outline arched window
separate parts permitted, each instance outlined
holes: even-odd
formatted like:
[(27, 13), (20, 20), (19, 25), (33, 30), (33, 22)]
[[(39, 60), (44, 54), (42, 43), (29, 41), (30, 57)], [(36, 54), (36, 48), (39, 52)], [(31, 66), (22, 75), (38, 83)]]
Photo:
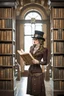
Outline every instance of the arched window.
[(42, 23), (38, 22), (35, 21), (40, 20), (42, 20), (42, 18), (40, 14), (36, 11), (32, 11), (28, 12), (25, 16), (25, 20), (27, 21), (24, 25), (24, 49), (27, 53), (28, 52), (30, 47), (32, 44), (32, 38), (31, 38), (34, 34), (35, 29), (36, 30), (38, 30), (42, 31)]

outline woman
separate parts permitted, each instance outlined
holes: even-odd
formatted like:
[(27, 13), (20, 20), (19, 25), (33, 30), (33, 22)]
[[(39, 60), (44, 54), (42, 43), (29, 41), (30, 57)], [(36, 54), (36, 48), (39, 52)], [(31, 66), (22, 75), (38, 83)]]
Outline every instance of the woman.
[(30, 65), (28, 78), (27, 89), (27, 94), (29, 94), (33, 96), (46, 96), (45, 92), (44, 77), (41, 66), (39, 65), (46, 65), (47, 63), (47, 58), (48, 52), (47, 48), (44, 48), (44, 45), (43, 47), (45, 39), (43, 37), (44, 33), (40, 31), (37, 31), (36, 29), (34, 36), (33, 38), (32, 36), (33, 40), (33, 46), (30, 47), (30, 52), (34, 57), (35, 58), (32, 62), (34, 63)]

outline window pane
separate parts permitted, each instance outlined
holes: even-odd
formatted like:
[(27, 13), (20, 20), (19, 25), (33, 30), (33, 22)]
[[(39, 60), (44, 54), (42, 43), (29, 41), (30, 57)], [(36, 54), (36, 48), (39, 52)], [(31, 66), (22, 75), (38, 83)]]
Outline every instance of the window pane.
[(36, 30), (38, 30), (42, 31), (42, 24), (36, 24), (35, 27)]
[(31, 25), (25, 25), (25, 30), (24, 34), (27, 35), (31, 35)]
[(41, 20), (41, 17), (39, 13), (33, 11), (29, 13), (25, 16), (25, 20), (30, 20), (31, 18), (35, 18), (37, 20)]
[(27, 20), (31, 19), (32, 16), (32, 12), (28, 13), (25, 17), (25, 20)]
[(30, 36), (34, 35), (35, 25), (35, 24), (26, 25), (28, 24), (25, 25), (25, 30), (24, 35), (32, 35)]
[(35, 25), (36, 24), (32, 24), (31, 31), (32, 31), (32, 35), (34, 35)]
[(24, 41), (25, 39), (24, 45), (25, 43), (24, 49), (25, 47), (25, 52), (29, 52), (30, 48), (30, 47), (32, 44), (32, 40), (31, 36), (25, 36)]

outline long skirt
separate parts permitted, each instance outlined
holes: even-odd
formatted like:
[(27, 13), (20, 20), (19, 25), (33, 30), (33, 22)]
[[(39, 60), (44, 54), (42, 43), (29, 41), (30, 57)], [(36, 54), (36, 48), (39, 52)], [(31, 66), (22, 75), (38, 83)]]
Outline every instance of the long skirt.
[(38, 73), (40, 74), (29, 74), (28, 76), (27, 89), (27, 94), (29, 94), (35, 96), (46, 96), (45, 91), (44, 78), (44, 77), (43, 73)]

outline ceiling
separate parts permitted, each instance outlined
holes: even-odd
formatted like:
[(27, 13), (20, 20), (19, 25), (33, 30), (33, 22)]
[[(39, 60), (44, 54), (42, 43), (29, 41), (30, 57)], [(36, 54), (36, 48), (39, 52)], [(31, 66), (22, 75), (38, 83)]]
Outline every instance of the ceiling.
[(22, 6), (23, 6), (27, 4), (34, 3), (40, 4), (46, 6), (48, 5), (48, 0), (15, 0), (20, 3), (18, 4)]
[(30, 3), (37, 3), (41, 4), (43, 1), (45, 6), (46, 4), (48, 1), (49, 0), (0, 0), (0, 2), (19, 2), (19, 4), (23, 3), (23, 5)]
[(63, 2), (64, 0), (0, 0), (0, 6), (2, 1), (2, 3), (5, 2), (16, 2), (17, 6), (23, 6), (27, 4), (34, 3), (40, 4), (44, 6), (49, 6), (47, 5), (51, 2), (49, 1), (54, 2)]

